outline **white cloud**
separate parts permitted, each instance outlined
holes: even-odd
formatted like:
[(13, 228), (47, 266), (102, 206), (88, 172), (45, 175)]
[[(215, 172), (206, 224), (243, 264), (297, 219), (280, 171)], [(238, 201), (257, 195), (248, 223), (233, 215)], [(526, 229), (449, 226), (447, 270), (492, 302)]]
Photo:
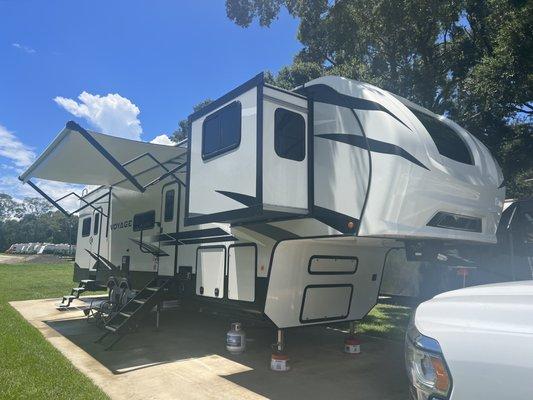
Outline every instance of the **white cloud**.
[(151, 143), (163, 145), (174, 146), (176, 143), (171, 140), (166, 134), (162, 134), (158, 136), (157, 136), (149, 142)]
[[(30, 147), (24, 144), (11, 132), (1, 125), (0, 126), (0, 157), (4, 157), (12, 161), (17, 168), (22, 169), (30, 165), (33, 161), (35, 157), (35, 154)], [(5, 168), (10, 168), (7, 164)]]
[(28, 46), (23, 45), (19, 43), (12, 43), (12, 46), (24, 52), (29, 54), (33, 54), (36, 53), (36, 50)]
[(54, 101), (74, 116), (85, 119), (95, 128), (105, 133), (120, 137), (137, 140), (141, 140), (142, 129), (140, 121), (138, 118), (140, 111), (138, 107), (128, 99), (117, 94), (107, 94), (106, 96), (94, 95), (84, 91), (78, 97), (79, 102), (72, 99), (61, 97), (55, 97)]

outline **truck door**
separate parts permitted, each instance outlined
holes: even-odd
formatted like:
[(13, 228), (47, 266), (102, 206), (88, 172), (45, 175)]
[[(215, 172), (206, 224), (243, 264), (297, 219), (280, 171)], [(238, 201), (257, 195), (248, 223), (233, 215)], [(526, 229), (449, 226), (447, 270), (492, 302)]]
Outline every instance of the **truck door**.
[(169, 234), (177, 232), (178, 220), (178, 207), (180, 194), (179, 192), (180, 188), (176, 182), (163, 186), (161, 200), (161, 223), (160, 221), (161, 229), (160, 241), (159, 245), (164, 252), (168, 254), (168, 256), (160, 257), (159, 262), (158, 275), (165, 276), (174, 276), (175, 272), (176, 252), (176, 244), (171, 237), (165, 237), (165, 234)]

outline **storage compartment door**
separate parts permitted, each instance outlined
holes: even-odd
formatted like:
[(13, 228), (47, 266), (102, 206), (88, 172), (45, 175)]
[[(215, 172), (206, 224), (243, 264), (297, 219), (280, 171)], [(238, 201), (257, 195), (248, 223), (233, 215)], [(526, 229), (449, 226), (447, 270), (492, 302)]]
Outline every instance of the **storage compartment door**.
[(353, 288), (352, 284), (339, 284), (335, 285), (311, 285), (306, 287), (304, 292), (302, 310), (301, 308), (300, 323), (306, 323), (319, 322), (331, 320), (345, 319), (349, 315), (350, 305), (352, 300)]
[(224, 298), (224, 284), (225, 266), (226, 250), (224, 246), (214, 246), (212, 247), (199, 247), (197, 251), (196, 270), (197, 274), (196, 279), (196, 294), (202, 296), (217, 298)]
[(302, 214), (308, 213), (308, 161), (309, 157), (307, 99), (281, 90), (264, 86), (263, 117), (263, 206), (265, 210)]
[(228, 299), (235, 300), (253, 302), (255, 298), (256, 256), (256, 249), (255, 245), (229, 246), (228, 257)]

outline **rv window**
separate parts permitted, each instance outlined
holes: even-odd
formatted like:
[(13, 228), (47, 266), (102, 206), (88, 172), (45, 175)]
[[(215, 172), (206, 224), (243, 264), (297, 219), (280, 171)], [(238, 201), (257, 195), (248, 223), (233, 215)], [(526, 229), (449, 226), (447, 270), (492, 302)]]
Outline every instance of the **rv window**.
[(82, 237), (86, 237), (90, 235), (91, 229), (91, 217), (89, 217), (82, 220)]
[(276, 153), (279, 157), (297, 161), (303, 161), (305, 157), (305, 121), (302, 115), (282, 108), (277, 108), (275, 112), (275, 133), (274, 144)]
[(155, 226), (155, 210), (151, 210), (146, 212), (135, 214), (133, 218), (133, 230), (134, 232), (151, 229)]
[(172, 221), (174, 217), (174, 206), (175, 190), (170, 190), (165, 193), (164, 213), (164, 220), (165, 222)]
[(93, 235), (97, 235), (99, 230), (100, 214), (98, 213), (96, 213), (95, 216), (93, 232)]
[(202, 159), (206, 160), (227, 152), (238, 147), (241, 139), (241, 103), (236, 101), (210, 115), (204, 120), (202, 130)]
[(471, 154), (466, 144), (456, 131), (450, 126), (444, 122), (426, 113), (410, 108), (411, 112), (415, 115), (426, 129), (432, 138), (440, 154), (453, 160), (463, 163), (473, 165), (473, 162)]

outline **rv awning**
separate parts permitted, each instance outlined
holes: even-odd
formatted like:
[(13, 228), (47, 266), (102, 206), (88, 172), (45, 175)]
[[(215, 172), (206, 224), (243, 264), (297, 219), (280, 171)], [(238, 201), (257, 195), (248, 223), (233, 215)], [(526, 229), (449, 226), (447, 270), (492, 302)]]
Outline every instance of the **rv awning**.
[(43, 153), (19, 178), (25, 183), (30, 183), (32, 178), (87, 185), (116, 186), (133, 190), (144, 191), (149, 183), (159, 177), (171, 176), (167, 172), (177, 168), (185, 162), (186, 149), (181, 147), (168, 146), (130, 140), (85, 130), (74, 122), (70, 121)]

